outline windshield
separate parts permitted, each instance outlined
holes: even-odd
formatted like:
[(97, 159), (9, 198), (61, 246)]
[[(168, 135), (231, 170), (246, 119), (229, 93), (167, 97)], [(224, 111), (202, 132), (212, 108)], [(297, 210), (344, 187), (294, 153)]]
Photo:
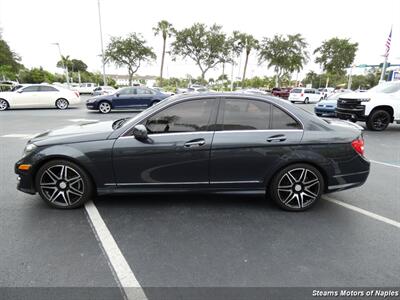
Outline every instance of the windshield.
[(11, 89), (12, 92), (13, 90), (13, 92), (18, 90), (19, 89), (23, 87), (23, 85), (17, 85)]
[(390, 82), (392, 83), (387, 83), (379, 85), (374, 87), (369, 90), (370, 92), (385, 93), (394, 93), (400, 91), (400, 82)]
[(130, 117), (125, 117), (127, 118), (122, 118), (117, 120), (113, 122), (112, 127), (115, 130), (119, 128), (129, 120), (132, 118)]

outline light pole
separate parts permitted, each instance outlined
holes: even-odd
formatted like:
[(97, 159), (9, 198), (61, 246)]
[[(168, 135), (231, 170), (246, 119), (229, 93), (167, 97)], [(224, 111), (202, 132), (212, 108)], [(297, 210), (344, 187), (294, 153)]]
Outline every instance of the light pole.
[(103, 39), (102, 28), (101, 15), (100, 0), (98, 0), (98, 8), (99, 22), (100, 38), (101, 46), (102, 60), (103, 78), (103, 83), (105, 87), (107, 84), (105, 69), (105, 61), (104, 54)]
[(67, 64), (66, 66), (64, 63), (64, 62), (61, 50), (60, 44), (57, 42), (58, 43), (54, 43), (52, 44), (58, 46), (58, 48), (61, 60), (62, 66), (66, 75), (67, 86), (69, 87), (70, 85), (68, 70)]

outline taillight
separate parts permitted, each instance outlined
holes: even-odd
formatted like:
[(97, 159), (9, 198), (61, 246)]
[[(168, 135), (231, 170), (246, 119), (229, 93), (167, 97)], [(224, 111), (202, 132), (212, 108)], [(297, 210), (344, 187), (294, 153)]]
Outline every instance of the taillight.
[(305, 96), (304, 95), (304, 93), (301, 93), (301, 97)]
[(361, 155), (364, 156), (364, 140), (362, 138), (358, 138), (357, 140), (352, 141), (352, 143), (351, 144), (354, 150)]

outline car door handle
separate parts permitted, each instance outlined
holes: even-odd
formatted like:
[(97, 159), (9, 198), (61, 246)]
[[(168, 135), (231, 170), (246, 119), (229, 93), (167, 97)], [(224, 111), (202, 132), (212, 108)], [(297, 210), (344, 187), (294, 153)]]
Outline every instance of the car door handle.
[(284, 135), (275, 135), (273, 136), (272, 136), (268, 138), (267, 137), (267, 142), (281, 142), (286, 141), (286, 136)]
[(204, 145), (205, 144), (205, 140), (203, 139), (197, 139), (189, 141), (184, 144), (184, 147), (188, 148), (193, 147), (197, 147), (195, 146), (199, 147)]

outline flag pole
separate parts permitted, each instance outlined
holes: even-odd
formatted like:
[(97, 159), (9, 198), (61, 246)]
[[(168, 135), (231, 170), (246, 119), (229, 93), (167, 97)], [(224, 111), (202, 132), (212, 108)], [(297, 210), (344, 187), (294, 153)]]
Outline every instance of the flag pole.
[(383, 81), (384, 79), (385, 74), (386, 70), (387, 60), (388, 62), (388, 56), (385, 55), (385, 59), (383, 64), (382, 66), (382, 70), (381, 74), (380, 81)]

